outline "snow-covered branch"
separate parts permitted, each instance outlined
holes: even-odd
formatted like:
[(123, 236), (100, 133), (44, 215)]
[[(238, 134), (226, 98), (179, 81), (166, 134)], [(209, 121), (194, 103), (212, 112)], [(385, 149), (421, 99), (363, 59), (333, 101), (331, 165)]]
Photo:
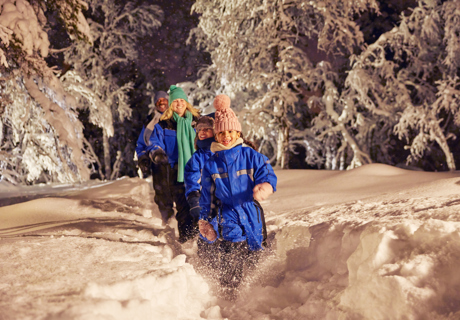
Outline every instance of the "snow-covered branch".
[(104, 161), (105, 177), (111, 179), (111, 153), (118, 150), (111, 150), (110, 138), (114, 136), (114, 121), (123, 121), (131, 116), (128, 94), (133, 87), (132, 82), (120, 83), (120, 79), (115, 78), (112, 74), (114, 68), (129, 64), (131, 60), (136, 59), (137, 55), (136, 43), (142, 36), (160, 26), (163, 13), (157, 5), (144, 5), (136, 7), (130, 2), (122, 5), (106, 0), (90, 0), (90, 6), (94, 16), (89, 21), (89, 26), (95, 45), (82, 41), (76, 42), (63, 54), (67, 63), (73, 66), (73, 71), (67, 73), (62, 78), (67, 89), (78, 96), (82, 105), (89, 109), (89, 121), (102, 129), (103, 136), (99, 141), (103, 141)]

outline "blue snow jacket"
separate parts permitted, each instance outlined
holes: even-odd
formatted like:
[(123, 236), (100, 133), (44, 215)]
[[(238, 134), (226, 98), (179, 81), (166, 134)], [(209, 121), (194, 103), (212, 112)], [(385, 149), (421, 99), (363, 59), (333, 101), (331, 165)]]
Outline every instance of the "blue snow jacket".
[(138, 158), (143, 155), (146, 154), (148, 145), (149, 142), (146, 143), (145, 138), (145, 126), (144, 126), (138, 138), (135, 150)]
[(153, 127), (158, 123), (160, 117), (163, 114), (157, 111), (154, 111), (153, 115), (147, 118), (147, 120), (142, 129), (137, 141), (136, 148), (135, 150), (138, 158), (143, 155), (147, 152), (147, 148), (150, 144), (150, 139), (152, 132)]
[(196, 191), (201, 192), (201, 178), (202, 170), (206, 161), (214, 154), (208, 149), (204, 149), (198, 148), (192, 156), (187, 163), (185, 167), (184, 179), (186, 192), (185, 194), (186, 198), (191, 192)]
[[(162, 120), (155, 125), (154, 129), (149, 141), (150, 145), (146, 147), (146, 151), (150, 153), (150, 152), (158, 149), (162, 149), (168, 157), (168, 161), (172, 168), (173, 166), (178, 163), (178, 159), (177, 130), (177, 123), (172, 118), (167, 120)], [(194, 122), (196, 119), (194, 116)]]
[(211, 204), (216, 202), (214, 198), (218, 198), (222, 205), (219, 217), (219, 224), (222, 229), (222, 236), (224, 240), (235, 242), (247, 241), (250, 250), (262, 250), (263, 232), (263, 224), (260, 209), (255, 205), (253, 197), (253, 189), (255, 185), (265, 182), (269, 182), (276, 192), (277, 178), (269, 162), (268, 158), (251, 148), (240, 144), (228, 150), (217, 151), (205, 164), (202, 174), (202, 191), (200, 201), (201, 210), (200, 219), (211, 221), (212, 217), (212, 211)]
[[(185, 191), (186, 199), (192, 192), (200, 195), (201, 191), (201, 180), (202, 170), (206, 162), (213, 154), (210, 149), (210, 145), (206, 148), (198, 148), (187, 163), (185, 167), (184, 179), (185, 185)], [(217, 216), (210, 221), (217, 233), (218, 227)], [(212, 243), (216, 241), (209, 241), (204, 237), (200, 233), (199, 237), (203, 240), (209, 243)]]

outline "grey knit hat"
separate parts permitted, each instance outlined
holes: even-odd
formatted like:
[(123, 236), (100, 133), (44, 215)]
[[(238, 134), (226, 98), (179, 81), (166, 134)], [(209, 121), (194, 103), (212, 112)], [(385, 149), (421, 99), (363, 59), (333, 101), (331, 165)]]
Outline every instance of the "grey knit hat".
[(155, 106), (156, 104), (160, 98), (166, 98), (164, 99), (169, 100), (169, 94), (164, 91), (160, 91), (156, 92), (156, 93), (154, 97), (154, 102)]
[(214, 129), (214, 120), (212, 117), (206, 116), (201, 116), (197, 121), (195, 127), (196, 131), (199, 131), (200, 129), (211, 128), (209, 129)]

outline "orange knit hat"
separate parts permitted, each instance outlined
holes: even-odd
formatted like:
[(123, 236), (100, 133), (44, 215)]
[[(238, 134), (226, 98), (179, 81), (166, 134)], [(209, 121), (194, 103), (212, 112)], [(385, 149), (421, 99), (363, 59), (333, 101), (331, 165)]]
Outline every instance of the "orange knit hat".
[(230, 109), (231, 100), (228, 96), (224, 94), (219, 94), (214, 100), (213, 104), (215, 109), (216, 109), (214, 126), (215, 134), (224, 131), (228, 131), (233, 130), (241, 132), (241, 125), (232, 109)]

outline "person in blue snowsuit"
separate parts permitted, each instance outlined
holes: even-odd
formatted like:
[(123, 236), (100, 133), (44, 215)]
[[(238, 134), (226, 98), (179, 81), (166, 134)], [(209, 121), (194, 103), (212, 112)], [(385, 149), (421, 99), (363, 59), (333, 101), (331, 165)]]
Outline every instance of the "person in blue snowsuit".
[(163, 184), (171, 196), (175, 204), (176, 214), (176, 219), (178, 224), (179, 236), (178, 242), (183, 243), (195, 237), (198, 232), (197, 226), (189, 212), (190, 208), (185, 196), (184, 175), (185, 165), (191, 157), (194, 152), (195, 131), (193, 127), (194, 122), (199, 118), (199, 112), (189, 103), (186, 95), (181, 88), (171, 85), (169, 95), (169, 107), (164, 113), (156, 125), (150, 138), (147, 150), (150, 158), (155, 165), (165, 165), (168, 171), (166, 178)]
[(164, 91), (157, 91), (154, 97), (154, 102), (155, 108), (146, 121), (142, 129), (136, 144), (136, 153), (138, 161), (138, 165), (141, 170), (143, 178), (146, 178), (151, 172), (154, 192), (154, 201), (158, 206), (163, 222), (166, 223), (174, 214), (174, 206), (173, 199), (170, 193), (167, 182), (168, 173), (169, 173), (168, 165), (160, 163), (156, 164), (151, 161), (148, 149), (150, 145), (150, 138), (153, 132), (155, 126), (159, 121), (164, 112), (169, 108), (169, 95)]
[[(263, 249), (264, 235), (264, 223), (263, 214), (259, 202), (265, 199), (276, 190), (277, 178), (270, 164), (269, 159), (252, 148), (243, 145), (244, 140), (241, 134), (241, 126), (235, 114), (230, 108), (230, 98), (225, 95), (218, 95), (213, 102), (216, 109), (214, 129), (217, 142), (211, 143), (211, 149), (214, 153), (205, 164), (202, 172), (199, 229), (202, 236), (211, 241), (215, 240), (218, 235), (222, 238), (220, 242), (220, 281), (222, 289), (233, 298), (236, 290), (242, 279), (245, 265), (249, 266), (257, 260), (258, 254)], [(218, 198), (221, 204), (218, 216), (218, 229), (212, 224), (213, 214), (212, 205)]]
[[(203, 116), (196, 122), (195, 129), (197, 134), (195, 140), (195, 152), (186, 165), (185, 170), (185, 181), (186, 197), (190, 207), (190, 213), (195, 221), (198, 222), (199, 216), (201, 209), (199, 202), (201, 195), (201, 176), (203, 167), (206, 162), (213, 154), (210, 149), (212, 142), (215, 142), (214, 133), (214, 119), (210, 116), (215, 116), (212, 114), (207, 116)], [(218, 267), (218, 256), (217, 239), (210, 241), (200, 235), (197, 241), (197, 254), (201, 262), (200, 269), (205, 271), (212, 270)], [(217, 214), (210, 223), (217, 229)], [(214, 210), (218, 210), (218, 204), (214, 204)]]
[(147, 151), (147, 147), (149, 144), (149, 140), (152, 133), (155, 125), (159, 122), (160, 118), (169, 106), (168, 105), (169, 94), (164, 91), (159, 91), (155, 93), (154, 100), (154, 105), (155, 107), (146, 119), (140, 134), (137, 141), (136, 148), (136, 154), (138, 162), (138, 165), (142, 172), (144, 178), (148, 176), (151, 172), (151, 162)]

